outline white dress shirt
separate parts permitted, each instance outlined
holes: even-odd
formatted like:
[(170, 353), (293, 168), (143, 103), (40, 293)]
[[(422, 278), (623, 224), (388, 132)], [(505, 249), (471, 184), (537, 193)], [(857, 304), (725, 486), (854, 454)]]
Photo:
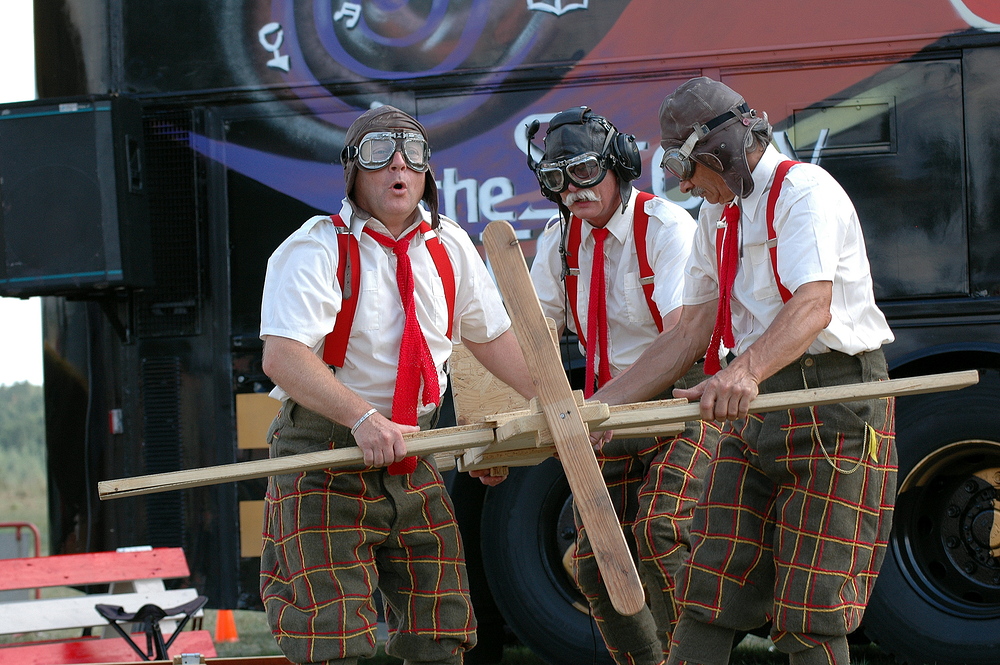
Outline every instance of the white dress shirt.
[[(803, 284), (820, 281), (832, 281), (831, 322), (810, 346), (807, 353), (816, 354), (834, 350), (852, 355), (877, 349), (895, 339), (875, 301), (871, 274), (861, 227), (853, 205), (843, 188), (820, 166), (802, 163), (794, 166), (788, 171), (775, 206), (774, 226), (777, 237), (777, 267), (782, 284), (792, 293)], [(736, 355), (741, 354), (758, 339), (774, 320), (783, 305), (775, 280), (767, 240), (766, 210), (768, 197), (778, 164), (788, 159), (769, 145), (753, 171), (754, 191), (748, 198), (738, 202), (742, 209), (740, 242), (741, 258), (733, 289), (732, 312)], [(683, 301), (685, 305), (701, 304), (718, 298), (718, 272), (716, 248), (717, 224), (724, 206), (706, 203), (701, 206), (693, 253), (688, 267)]]
[[(618, 207), (606, 227), (610, 232), (605, 242), (609, 360), (612, 377), (632, 364), (659, 333), (641, 286), (632, 223), (638, 191), (633, 188), (625, 212)], [(689, 256), (697, 222), (683, 208), (655, 196), (644, 205), (649, 218), (646, 236), (647, 256), (654, 273), (654, 300), (662, 318), (681, 305), (685, 264)], [(550, 222), (538, 240), (531, 276), (545, 316), (553, 318), (560, 329), (566, 323), (571, 331), (577, 332), (572, 315), (568, 310), (564, 286), (561, 279), (562, 269), (559, 247), (561, 240), (561, 221), (557, 218)], [(590, 223), (581, 224), (577, 293), (569, 295), (576, 298), (578, 315), (585, 332), (588, 320), (589, 298), (595, 241)]]
[[(335, 227), (326, 215), (310, 218), (275, 250), (268, 262), (262, 299), (261, 336), (279, 336), (302, 342), (322, 358), (325, 336), (333, 330), (343, 299), (337, 275), (339, 252)], [(404, 321), (404, 315), (396, 281), (396, 258), (392, 251), (361, 231), (365, 225), (382, 234), (390, 233), (377, 219), (358, 217), (345, 197), (340, 215), (359, 242), (361, 269), (361, 288), (344, 365), (335, 372), (338, 380), (390, 418)], [(453, 267), (456, 287), (453, 338), (447, 338), (447, 299), (436, 267), (420, 233), (412, 239), (408, 253), (413, 269), (416, 314), (436, 366), (442, 395), (446, 385), (445, 366), (451, 355), (453, 341), (464, 337), (477, 344), (491, 341), (507, 330), (511, 324), (498, 291), (469, 235), (455, 222), (442, 216), (437, 233), (446, 249)], [(270, 396), (287, 400), (287, 394), (277, 386)], [(429, 413), (434, 406), (423, 406), (417, 415)], [(422, 216), (429, 221), (429, 214), (421, 208)]]

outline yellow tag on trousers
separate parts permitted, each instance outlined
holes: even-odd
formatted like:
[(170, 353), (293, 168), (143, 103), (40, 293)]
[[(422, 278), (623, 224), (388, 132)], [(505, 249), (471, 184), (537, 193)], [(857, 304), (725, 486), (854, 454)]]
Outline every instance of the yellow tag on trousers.
[(870, 425), (866, 424), (868, 432), (868, 453), (873, 463), (877, 463), (877, 451), (878, 441), (876, 431)]

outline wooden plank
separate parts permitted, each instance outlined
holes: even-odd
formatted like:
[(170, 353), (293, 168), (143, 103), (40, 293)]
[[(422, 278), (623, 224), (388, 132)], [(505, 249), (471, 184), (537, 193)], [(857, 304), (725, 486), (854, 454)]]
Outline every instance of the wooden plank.
[[(451, 386), (456, 417), (458, 425), (486, 422), (496, 425), (519, 416), (526, 416), (535, 411), (541, 419), (542, 430), (536, 429), (517, 441), (504, 441), (502, 437), (492, 444), (449, 453), (438, 453), (434, 460), (440, 470), (458, 467), (459, 471), (466, 472), (473, 470), (489, 469), (492, 476), (506, 476), (510, 465), (518, 466), (538, 464), (553, 452), (551, 439), (539, 408), (529, 408), (527, 400), (485, 368), (463, 344), (457, 344), (450, 361), (451, 373)], [(504, 453), (497, 457), (506, 461), (488, 465), (486, 452), (495, 448), (507, 450), (524, 447), (523, 455)], [(554, 345), (558, 348), (557, 328), (554, 320), (546, 317), (546, 323), (551, 333)], [(551, 452), (541, 457), (528, 447), (544, 446)]]
[[(751, 402), (749, 412), (761, 413), (802, 407), (888, 397), (896, 397), (960, 389), (978, 383), (979, 377), (976, 369), (942, 374), (926, 375), (875, 382), (849, 384), (760, 395)], [(613, 406), (608, 420), (595, 426), (595, 431), (614, 429), (622, 427), (638, 427), (673, 422), (682, 422), (700, 419), (699, 403), (676, 404), (676, 400), (662, 400), (654, 402), (629, 404), (625, 410)]]
[(0, 590), (113, 583), (145, 579), (171, 579), (188, 577), (189, 571), (183, 548), (155, 548), (147, 551), (101, 552), (0, 560)]
[[(515, 419), (509, 420), (496, 428), (496, 443), (492, 445), (491, 449), (498, 450), (523, 448), (531, 446), (545, 446), (553, 444), (552, 432), (548, 426), (544, 411), (534, 413), (530, 413)], [(573, 396), (582, 420), (588, 425), (605, 422), (610, 416), (610, 409), (608, 405), (601, 402), (594, 402), (584, 403), (582, 399), (582, 392), (576, 391)]]
[(534, 466), (555, 455), (557, 451), (554, 445), (540, 447), (533, 447), (520, 449), (492, 451), (489, 447), (467, 449), (458, 460), (458, 467), (460, 471), (467, 472), (471, 470), (488, 468), (505, 467)]
[[(315, 469), (361, 465), (362, 459), (359, 449), (350, 448), (175, 472), (98, 482), (100, 499), (108, 499), (160, 492)], [(846, 402), (873, 397), (898, 396), (959, 389), (979, 382), (976, 370), (965, 371), (863, 384), (858, 384), (763, 395), (752, 401), (751, 411), (762, 412), (818, 403)], [(671, 435), (681, 430), (683, 422), (701, 418), (698, 404), (676, 404), (677, 400), (611, 406), (609, 418), (595, 425), (594, 429), (612, 429), (617, 437), (629, 436)], [(529, 414), (528, 410), (489, 417), (489, 422), (404, 435), (411, 453), (425, 455), (440, 453), (446, 461), (454, 460), (456, 453), (489, 446), (494, 440), (494, 427)], [(528, 447), (520, 455), (512, 450), (507, 456), (508, 460), (522, 459), (518, 466), (546, 459)], [(468, 458), (467, 464), (475, 464), (475, 458)], [(675, 430), (671, 424), (679, 425)]]
[[(463, 344), (456, 344), (449, 362), (452, 393), (457, 424), (462, 425), (485, 422), (492, 416), (521, 411), (531, 411), (527, 400), (513, 389), (490, 372), (474, 357), (469, 349)], [(551, 333), (554, 346), (558, 349), (557, 327), (554, 319), (546, 318), (546, 324)]]
[(527, 408), (527, 400), (488, 371), (472, 354), (464, 344), (455, 344), (449, 361), (453, 401), (457, 425), (465, 425), (483, 422), (487, 415), (523, 410)]
[[(296, 455), (172, 472), (98, 482), (99, 498), (106, 499), (133, 496), (202, 486), (326, 468), (363, 465), (363, 453), (358, 447), (321, 451)], [(404, 435), (409, 453), (420, 456), (489, 444), (494, 439), (493, 428), (484, 424), (438, 429), (412, 433)]]
[[(529, 466), (538, 464), (555, 454), (553, 439), (537, 398), (529, 402), (529, 409), (505, 414), (485, 415), (486, 421), (496, 425), (496, 441), (490, 445), (466, 449), (457, 460), (458, 469), (463, 472), (480, 469), (490, 469), (514, 466)], [(585, 403), (582, 391), (573, 391), (574, 398), (580, 409), (581, 417), (588, 426), (593, 423), (604, 422), (610, 415), (610, 408), (602, 402)]]
[(151, 603), (167, 609), (192, 601), (199, 595), (195, 589), (188, 588), (149, 593), (105, 594), (91, 594), (77, 597), (22, 601), (0, 604), (0, 633), (8, 634), (90, 627), (107, 626), (107, 622), (95, 609), (95, 604), (106, 604), (120, 606), (131, 612), (137, 611), (142, 605)]
[(557, 351), (553, 347), (548, 329), (513, 228), (508, 222), (494, 221), (484, 231), (484, 243), (519, 342), (538, 391), (538, 397), (574, 498), (574, 504), (584, 524), (613, 606), (622, 615), (633, 615), (645, 605), (644, 592), (589, 440), (589, 433), (582, 419)]
[[(86, 663), (125, 663), (144, 662), (122, 638), (117, 635), (110, 639), (93, 638), (37, 644), (20, 644), (0, 645), (0, 662), (22, 665), (56, 665)], [(168, 651), (168, 655), (176, 656), (185, 653), (199, 653), (207, 657), (213, 657), (217, 654), (210, 632), (205, 630), (181, 632)], [(145, 636), (141, 634), (132, 637), (141, 648), (145, 650)], [(283, 659), (273, 661), (274, 665), (289, 662)], [(151, 661), (159, 663), (172, 663), (172, 661)], [(169, 635), (165, 635), (165, 639), (169, 639)]]
[[(463, 451), (457, 460), (457, 468), (463, 472), (500, 466), (531, 466), (542, 462), (556, 452), (550, 432), (536, 400), (532, 400), (531, 409), (504, 414), (486, 415), (486, 421), (497, 425), (496, 442), (490, 445), (472, 448)], [(609, 407), (600, 401), (584, 402), (582, 391), (573, 391), (581, 412), (581, 417), (590, 428), (605, 421), (614, 412), (624, 412), (643, 408), (643, 403), (614, 406)], [(683, 431), (684, 423), (666, 423), (630, 428), (614, 429), (613, 438), (625, 438), (675, 436)], [(663, 403), (687, 404), (687, 399), (663, 400)]]
[(240, 552), (242, 557), (260, 557), (263, 545), (262, 531), (264, 511), (264, 500), (250, 501), (239, 501)]
[(237, 444), (238, 449), (265, 449), (269, 447), (267, 439), (267, 432), (272, 422), (280, 409), (281, 402), (264, 393), (241, 393), (236, 395), (235, 403)]

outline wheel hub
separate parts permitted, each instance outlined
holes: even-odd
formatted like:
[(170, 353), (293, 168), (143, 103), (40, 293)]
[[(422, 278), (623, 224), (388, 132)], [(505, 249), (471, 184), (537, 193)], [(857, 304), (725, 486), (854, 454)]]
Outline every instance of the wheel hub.
[(896, 513), (894, 549), (909, 582), (935, 605), (955, 614), (973, 616), (1000, 616), (1000, 444), (979, 440), (957, 442), (939, 449), (919, 462), (901, 484)]
[(988, 586), (1000, 586), (1000, 560), (997, 556), (1000, 549), (1000, 511), (997, 507), (997, 490), (979, 477), (967, 480), (954, 490), (947, 504), (941, 524), (941, 537), (948, 557), (956, 569), (961, 571), (973, 581)]

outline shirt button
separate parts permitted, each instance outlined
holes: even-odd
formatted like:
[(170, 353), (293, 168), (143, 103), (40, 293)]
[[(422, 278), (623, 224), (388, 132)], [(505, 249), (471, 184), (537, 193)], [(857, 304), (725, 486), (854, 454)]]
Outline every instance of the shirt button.
[(810, 357), (807, 357), (804, 361), (804, 365), (807, 367), (812, 367), (814, 364), (814, 359)]

